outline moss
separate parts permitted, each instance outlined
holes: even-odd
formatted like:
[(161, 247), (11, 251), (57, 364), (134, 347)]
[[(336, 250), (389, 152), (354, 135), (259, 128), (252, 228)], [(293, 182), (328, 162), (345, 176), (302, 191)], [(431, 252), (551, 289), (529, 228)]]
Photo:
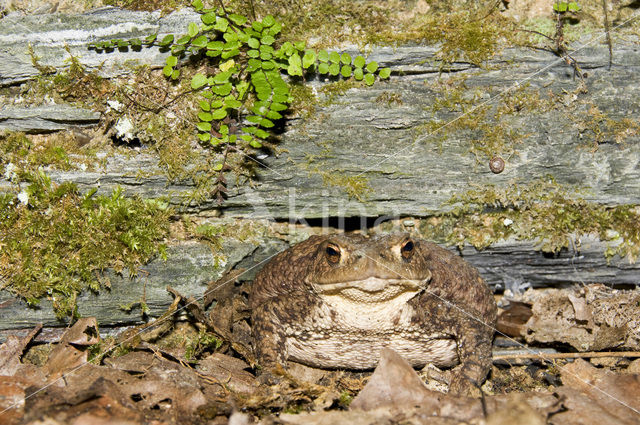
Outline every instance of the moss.
[(325, 186), (329, 186), (338, 187), (344, 190), (350, 198), (354, 198), (361, 202), (365, 202), (372, 191), (372, 190), (367, 177), (358, 175), (356, 176), (349, 176), (344, 174), (344, 172), (334, 171), (322, 171), (316, 167), (312, 172), (319, 174), (322, 178)]
[(385, 105), (388, 107), (395, 106), (399, 106), (403, 105), (402, 96), (398, 93), (396, 93), (385, 91), (380, 94), (380, 95), (376, 97), (375, 101), (376, 103)]
[(165, 14), (184, 8), (191, 6), (191, 0), (104, 0), (104, 4), (108, 6), (112, 6), (131, 10), (142, 11), (154, 11), (159, 10)]
[[(558, 104), (557, 97), (550, 91), (545, 98), (540, 96), (539, 91), (524, 85), (501, 95), (495, 95), (491, 101), (491, 87), (480, 87), (468, 88), (467, 77), (440, 78), (429, 86), (435, 93), (433, 102), (429, 109), (434, 118), (415, 128), (416, 137), (424, 138), (428, 136), (430, 140), (441, 144), (455, 135), (469, 142), (469, 152), (475, 155), (476, 159), (481, 162), (498, 155), (506, 158), (515, 154), (518, 145), (524, 142), (530, 135), (522, 131), (511, 118), (525, 114), (529, 112), (539, 114), (555, 109)], [(452, 118), (451, 113), (456, 114)]]
[(600, 144), (608, 142), (622, 143), (628, 138), (640, 135), (640, 120), (627, 118), (614, 119), (604, 113), (595, 104), (591, 103), (586, 105), (587, 109), (586, 112), (572, 112), (567, 115), (573, 121), (583, 137), (585, 136), (588, 143), (593, 143), (594, 149), (597, 149)]
[(196, 336), (188, 341), (185, 348), (185, 359), (190, 360), (201, 357), (205, 352), (213, 352), (222, 346), (223, 341), (218, 338), (215, 334), (209, 333), (202, 329)]
[(505, 188), (499, 188), (492, 185), (467, 191), (451, 198), (448, 203), (451, 210), (421, 224), (421, 232), (433, 238), (443, 240), (461, 247), (467, 242), (480, 250), (496, 242), (511, 237), (526, 240), (535, 240), (539, 249), (545, 252), (556, 253), (575, 244), (580, 235), (595, 234), (602, 240), (611, 242), (606, 252), (608, 258), (617, 255), (625, 257), (631, 262), (635, 262), (640, 254), (640, 208), (628, 205), (609, 207), (584, 200), (577, 189), (560, 185), (551, 176), (523, 184), (511, 184)]
[(36, 305), (41, 297), (46, 296), (52, 300), (55, 311), (60, 318), (74, 313), (76, 296), (85, 289), (96, 291), (109, 285), (101, 276), (101, 272), (107, 268), (113, 268), (116, 272), (136, 275), (137, 267), (157, 255), (163, 256), (165, 248), (161, 242), (166, 235), (171, 212), (161, 201), (126, 198), (119, 189), (107, 196), (80, 195), (75, 185), (68, 183), (55, 185), (41, 172), (27, 177), (30, 185), (19, 194), (2, 194), (0, 198), (0, 232), (3, 236), (0, 257), (4, 280), (2, 287), (23, 298), (31, 305)]

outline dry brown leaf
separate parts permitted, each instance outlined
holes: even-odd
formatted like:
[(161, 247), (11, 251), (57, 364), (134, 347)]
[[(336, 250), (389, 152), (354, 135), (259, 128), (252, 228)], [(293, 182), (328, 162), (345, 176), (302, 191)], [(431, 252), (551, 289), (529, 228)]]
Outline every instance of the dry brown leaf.
[(580, 358), (564, 367), (561, 373), (564, 386), (557, 389), (557, 393), (563, 397), (563, 405), (569, 410), (552, 416), (552, 423), (558, 425), (571, 425), (575, 424), (590, 425), (635, 425), (640, 424), (640, 375), (632, 374), (617, 374), (608, 370), (598, 369)]

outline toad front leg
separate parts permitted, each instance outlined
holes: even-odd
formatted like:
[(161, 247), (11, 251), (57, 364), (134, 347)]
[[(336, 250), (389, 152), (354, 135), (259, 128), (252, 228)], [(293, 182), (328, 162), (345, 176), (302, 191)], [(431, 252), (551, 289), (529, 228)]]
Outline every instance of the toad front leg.
[(460, 306), (432, 295), (426, 295), (428, 298), (420, 311), (419, 320), (424, 324), (437, 324), (440, 331), (448, 334), (455, 339), (456, 343), (459, 365), (453, 368), (449, 392), (468, 395), (476, 393), (475, 389), (483, 383), (491, 367), (492, 361), (492, 341), (495, 323), (495, 311), (491, 311), (484, 316), (474, 310), (466, 311), (466, 306)]

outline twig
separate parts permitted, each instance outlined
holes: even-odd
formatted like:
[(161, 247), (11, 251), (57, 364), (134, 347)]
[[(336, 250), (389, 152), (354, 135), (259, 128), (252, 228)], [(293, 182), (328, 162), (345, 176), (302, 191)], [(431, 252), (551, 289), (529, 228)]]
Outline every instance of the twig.
[(611, 69), (612, 63), (612, 42), (610, 34), (610, 25), (608, 17), (607, 4), (607, 0), (603, 0), (602, 3), (604, 16), (604, 20), (606, 39), (609, 51), (609, 69)]
[(524, 353), (504, 354), (493, 356), (493, 361), (502, 360), (532, 359), (536, 358), (549, 359), (561, 359), (584, 358), (620, 357), (640, 357), (640, 351), (628, 351), (624, 352), (593, 352), (571, 353)]

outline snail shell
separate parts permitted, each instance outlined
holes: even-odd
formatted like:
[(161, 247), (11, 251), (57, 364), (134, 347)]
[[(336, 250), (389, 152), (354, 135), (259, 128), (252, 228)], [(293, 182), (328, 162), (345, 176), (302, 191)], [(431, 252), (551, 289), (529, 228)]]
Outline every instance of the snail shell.
[(493, 157), (489, 162), (489, 165), (490, 169), (494, 174), (498, 174), (502, 172), (505, 168), (505, 164), (504, 160), (500, 157), (496, 156), (497, 157)]

